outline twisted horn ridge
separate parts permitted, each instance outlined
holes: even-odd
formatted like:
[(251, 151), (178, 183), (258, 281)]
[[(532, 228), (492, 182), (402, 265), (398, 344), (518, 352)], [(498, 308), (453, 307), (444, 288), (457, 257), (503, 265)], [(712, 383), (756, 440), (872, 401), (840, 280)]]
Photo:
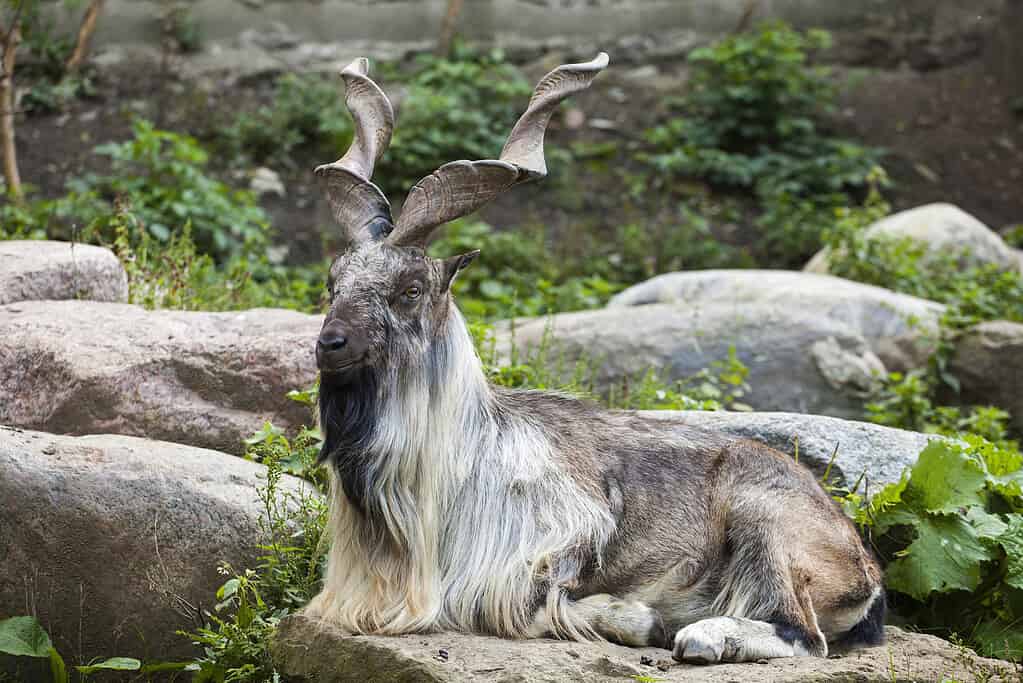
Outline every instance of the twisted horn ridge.
[(389, 144), (394, 126), (394, 114), (390, 103), (382, 90), (368, 77), (369, 65), (367, 58), (357, 58), (340, 72), (346, 88), (345, 104), (355, 122), (353, 142), (342, 158), (335, 162), (317, 167), (314, 172), (323, 179), (327, 198), (336, 220), (342, 227), (350, 243), (382, 239), (392, 231), (392, 222), (389, 202), (380, 189), (370, 181), (375, 165)]
[(440, 225), (473, 212), (517, 184), (546, 177), (547, 171), (543, 152), (544, 136), (547, 125), (557, 105), (567, 97), (588, 87), (597, 74), (609, 64), (608, 54), (601, 52), (590, 62), (559, 66), (542, 78), (536, 87), (527, 108), (515, 125), (498, 160), (457, 161), (446, 164), (418, 182), (409, 192), (396, 226), (387, 240), (398, 246), (425, 246), (433, 230)]

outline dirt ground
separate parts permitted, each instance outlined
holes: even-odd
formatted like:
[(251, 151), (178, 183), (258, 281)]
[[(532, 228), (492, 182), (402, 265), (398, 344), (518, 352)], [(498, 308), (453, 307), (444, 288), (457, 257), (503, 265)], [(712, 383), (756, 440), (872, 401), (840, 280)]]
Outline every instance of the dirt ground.
[[(838, 132), (888, 150), (885, 163), (894, 184), (888, 195), (897, 209), (938, 201), (955, 203), (997, 230), (1023, 223), (1023, 104), (1018, 97), (1023, 70), (994, 70), (990, 56), (981, 49), (941, 68), (918, 68), (905, 64), (836, 68), (841, 104), (835, 123)], [(555, 241), (571, 243), (580, 230), (594, 235), (628, 222), (646, 223), (673, 219), (654, 192), (637, 201), (627, 198), (629, 159), (644, 130), (669, 116), (664, 100), (681, 92), (687, 76), (684, 62), (670, 61), (640, 67), (627, 65), (612, 69), (565, 108), (578, 111), (554, 120), (548, 138), (551, 148), (573, 148), (576, 162), (552, 159), (552, 177), (542, 184), (517, 190), (481, 212), (484, 219), (501, 228), (541, 223)], [(24, 117), (17, 125), (22, 178), (45, 196), (61, 195), (66, 179), (101, 168), (104, 160), (91, 153), (96, 144), (130, 138), (132, 115), (147, 116), (159, 126), (205, 138), (237, 110), (270, 100), (270, 78), (240, 80), (227, 73), (186, 81), (174, 62), (130, 60), (94, 72), (95, 95), (74, 101), (63, 113)], [(307, 261), (319, 258), (325, 236), (331, 249), (330, 221), (310, 169), (325, 161), (314, 152), (299, 151), (290, 167), (275, 168), (287, 188), (287, 196), (263, 199), (283, 242), (292, 246), (289, 261)], [(717, 237), (739, 244), (757, 238), (747, 226), (714, 226)], [(213, 159), (221, 174), (233, 184), (244, 185), (253, 170)], [(534, 79), (560, 58), (553, 53), (524, 69)]]

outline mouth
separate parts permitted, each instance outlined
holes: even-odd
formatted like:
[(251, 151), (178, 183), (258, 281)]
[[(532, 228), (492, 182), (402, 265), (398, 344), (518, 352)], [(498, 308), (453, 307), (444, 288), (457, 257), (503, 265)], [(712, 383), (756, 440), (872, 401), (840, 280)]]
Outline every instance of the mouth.
[(320, 365), (319, 369), (321, 374), (330, 376), (341, 375), (345, 374), (356, 368), (360, 367), (364, 364), (365, 356), (357, 359), (343, 363), (326, 365)]

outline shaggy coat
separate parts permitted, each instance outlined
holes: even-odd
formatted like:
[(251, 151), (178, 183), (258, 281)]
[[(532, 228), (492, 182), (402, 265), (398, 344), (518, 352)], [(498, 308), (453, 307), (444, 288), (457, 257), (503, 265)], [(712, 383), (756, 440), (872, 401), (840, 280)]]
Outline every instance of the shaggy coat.
[(883, 635), (884, 602), (880, 570), (850, 523), (809, 472), (782, 454), (759, 444), (604, 409), (558, 393), (506, 390), (490, 385), (451, 294), (451, 283), (477, 252), (439, 260), (425, 255), (425, 244), (435, 226), (474, 210), (514, 184), (544, 176), (543, 132), (558, 101), (585, 87), (608, 62), (603, 53), (589, 63), (561, 66), (542, 79), (498, 160), (448, 163), (413, 187), (395, 223), (385, 196), (368, 180), (389, 139), (394, 115), (383, 92), (369, 79), (366, 60), (356, 60), (343, 71), (357, 134), (346, 156), (317, 170), (351, 246), (332, 263), (327, 285), (332, 300), (316, 349), (321, 375), (319, 406), (324, 442), (321, 455), (331, 472), (331, 545), (323, 589), (305, 611), (352, 633), (393, 634), (449, 629), (518, 638), (547, 636), (671, 647), (677, 659), (710, 662), (827, 653), (829, 640), (878, 643)]

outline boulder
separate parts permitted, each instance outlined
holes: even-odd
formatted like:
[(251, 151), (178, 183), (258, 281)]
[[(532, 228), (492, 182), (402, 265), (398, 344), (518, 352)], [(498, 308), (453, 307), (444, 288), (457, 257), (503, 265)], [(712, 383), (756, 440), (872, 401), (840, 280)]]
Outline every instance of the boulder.
[(128, 285), (126, 272), (117, 257), (108, 249), (96, 246), (55, 241), (29, 240), (0, 241), (0, 304), (31, 300), (89, 299), (97, 301), (126, 302), (128, 297)]
[(793, 457), (798, 456), (799, 461), (821, 477), (830, 467), (829, 482), (852, 488), (862, 475), (871, 495), (887, 484), (899, 481), (905, 469), (915, 463), (918, 455), (932, 439), (941, 437), (863, 422), (816, 415), (772, 412), (688, 411), (638, 411), (644, 416), (761, 442)]
[(316, 378), (314, 343), (323, 318), (285, 310), (259, 309), (237, 312), (148, 311), (130, 304), (47, 301), (0, 305), (0, 424), (69, 434), (110, 433), (136, 435), (239, 453), (242, 440), (270, 419), (283, 428), (312, 423), (311, 409), (285, 398), (288, 390), (310, 387)]
[(931, 353), (938, 320), (944, 308), (941, 304), (878, 287), (823, 274), (776, 270), (706, 270), (663, 274), (629, 288), (612, 298), (608, 307), (633, 306), (660, 303), (670, 303), (694, 305), (751, 303), (784, 306), (811, 311), (844, 324), (862, 336), (890, 370), (903, 370), (922, 365)]
[(990, 321), (978, 324), (966, 332), (957, 343), (951, 363), (951, 372), (960, 379), (961, 391), (959, 399), (967, 403), (987, 405), (992, 404), (1009, 411), (1013, 418), (1013, 426), (1023, 431), (1023, 324), (1005, 321)]
[[(194, 629), (196, 609), (213, 609), (216, 590), (226, 579), (216, 571), (219, 562), (228, 561), (238, 569), (252, 566), (259, 553), (255, 545), (261, 541), (258, 521), (263, 511), (256, 489), (265, 479), (263, 466), (215, 451), (125, 436), (100, 435), (73, 437), (0, 427), (0, 617), (35, 613), (69, 664), (115, 655), (168, 661), (196, 654), (187, 639), (174, 634), (176, 629)], [(287, 475), (281, 481), (281, 491), (298, 495), (307, 485)]]
[(886, 627), (887, 644), (877, 647), (837, 652), (825, 659), (805, 657), (772, 660), (755, 663), (707, 666), (675, 664), (669, 651), (655, 648), (629, 648), (606, 643), (581, 643), (544, 639), (515, 641), (453, 633), (421, 634), (396, 637), (345, 636), (329, 625), (298, 615), (283, 619), (272, 647), (276, 665), (286, 680), (305, 683), (406, 683), (505, 682), (526, 683), (580, 681), (632, 683), (637, 680), (684, 681), (695, 683), (721, 683), (754, 680), (763, 683), (797, 683), (823, 681), (847, 681), (887, 683), (895, 680), (920, 681), (973, 680), (983, 672), (993, 681), (1012, 674), (1011, 664), (984, 658), (933, 636), (906, 632), (894, 627)]
[[(868, 238), (884, 237), (897, 238), (910, 238), (926, 244), (930, 252), (961, 252), (968, 249), (972, 263), (993, 264), (1004, 270), (1021, 270), (1021, 261), (1014, 251), (999, 235), (976, 218), (951, 204), (935, 203), (900, 212), (887, 217), (868, 227), (864, 234)], [(803, 268), (807, 272), (828, 273), (829, 250), (825, 248), (818, 252)]]
[(735, 346), (737, 357), (748, 367), (751, 390), (742, 400), (757, 410), (799, 412), (858, 418), (862, 415), (864, 399), (887, 369), (864, 337), (850, 325), (805, 306), (774, 303), (693, 302), (689, 304), (657, 304), (561, 314), (496, 328), (497, 362), (506, 363), (542, 352), (548, 365), (560, 368), (567, 379), (575, 373), (578, 362), (591, 364), (594, 389), (602, 394), (622, 388), (651, 370), (663, 381), (674, 382), (691, 376), (728, 356), (730, 346)]

